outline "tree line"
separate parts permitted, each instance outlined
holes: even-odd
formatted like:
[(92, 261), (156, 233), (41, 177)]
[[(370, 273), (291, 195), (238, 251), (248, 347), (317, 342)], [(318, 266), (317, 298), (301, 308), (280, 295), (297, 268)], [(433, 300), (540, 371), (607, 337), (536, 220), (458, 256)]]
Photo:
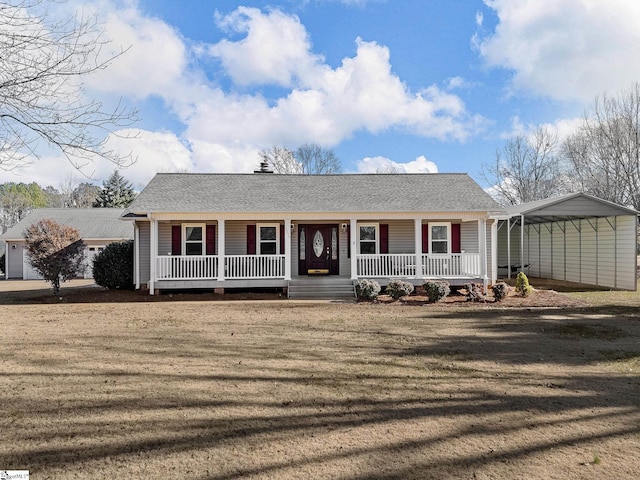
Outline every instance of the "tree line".
[(0, 232), (4, 232), (23, 218), (32, 210), (38, 208), (125, 208), (132, 202), (136, 194), (130, 182), (116, 170), (100, 187), (87, 182), (79, 182), (69, 179), (57, 188), (50, 186), (42, 187), (35, 182), (29, 183), (22, 183), (8, 182), (0, 185)]
[(554, 130), (546, 126), (537, 126), (529, 136), (516, 136), (508, 140), (502, 149), (496, 152), (495, 162), (484, 164), (482, 174), (497, 201), (503, 205), (511, 205), (538, 200), (573, 192), (583, 192), (640, 211), (640, 84), (636, 83), (629, 89), (615, 96), (604, 95), (596, 97), (592, 105), (584, 114), (576, 131), (561, 141)]

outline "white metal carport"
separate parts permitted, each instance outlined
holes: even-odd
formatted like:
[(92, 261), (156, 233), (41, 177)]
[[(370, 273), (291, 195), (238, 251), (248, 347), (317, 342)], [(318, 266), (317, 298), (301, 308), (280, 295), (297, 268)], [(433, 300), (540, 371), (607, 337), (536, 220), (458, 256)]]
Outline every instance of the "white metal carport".
[(637, 252), (637, 211), (582, 193), (575, 193), (559, 197), (532, 202), (505, 208), (504, 215), (498, 216), (498, 244), (497, 267), (501, 276), (510, 276), (521, 269), (530, 276), (582, 283), (619, 289), (637, 290), (636, 256)]

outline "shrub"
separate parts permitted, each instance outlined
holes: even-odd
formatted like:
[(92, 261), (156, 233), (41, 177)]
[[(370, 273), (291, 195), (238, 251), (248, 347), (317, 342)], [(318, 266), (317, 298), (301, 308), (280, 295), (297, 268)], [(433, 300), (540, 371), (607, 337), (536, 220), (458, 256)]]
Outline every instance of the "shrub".
[(517, 276), (516, 281), (515, 288), (518, 293), (523, 297), (527, 297), (531, 293), (532, 289), (530, 285), (527, 277), (524, 272), (520, 272)]
[(376, 300), (381, 289), (380, 285), (374, 280), (362, 279), (357, 282), (355, 286), (358, 299), (372, 301)]
[(94, 257), (93, 264), (93, 276), (96, 284), (111, 289), (133, 289), (134, 285), (133, 272), (134, 268), (133, 263), (133, 240), (121, 242), (115, 242), (107, 245), (105, 249)]
[(470, 302), (486, 302), (486, 297), (484, 294), (483, 288), (481, 284), (477, 284), (469, 283), (470, 284), (465, 284), (465, 288), (467, 292), (466, 296), (466, 300)]
[(507, 296), (508, 292), (508, 285), (503, 282), (499, 282), (492, 286), (492, 289), (494, 297), (494, 298), (496, 302), (499, 302)]
[(439, 301), (446, 297), (450, 292), (450, 285), (447, 281), (437, 280), (432, 281), (426, 281), (423, 286), (427, 297), (430, 303), (434, 303)]
[(385, 289), (386, 293), (391, 296), (395, 301), (403, 297), (410, 295), (414, 290), (414, 286), (409, 282), (397, 279), (392, 279), (388, 284)]

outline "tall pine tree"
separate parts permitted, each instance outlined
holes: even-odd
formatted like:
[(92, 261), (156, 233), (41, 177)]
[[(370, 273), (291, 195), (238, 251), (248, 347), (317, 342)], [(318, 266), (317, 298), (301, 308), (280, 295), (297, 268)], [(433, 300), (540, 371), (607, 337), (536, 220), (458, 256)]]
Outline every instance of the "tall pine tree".
[(93, 207), (102, 208), (125, 208), (130, 205), (136, 196), (136, 194), (132, 187), (131, 183), (119, 174), (118, 170), (115, 170), (108, 180), (104, 182), (102, 188), (93, 204)]

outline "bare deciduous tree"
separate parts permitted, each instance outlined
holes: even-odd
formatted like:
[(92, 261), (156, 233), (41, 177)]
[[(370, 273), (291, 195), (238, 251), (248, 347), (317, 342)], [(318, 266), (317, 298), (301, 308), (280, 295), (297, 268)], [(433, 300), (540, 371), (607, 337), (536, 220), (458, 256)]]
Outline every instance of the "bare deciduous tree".
[(631, 88), (616, 97), (596, 97), (592, 109), (585, 114), (579, 131), (567, 138), (563, 146), (563, 152), (572, 167), (572, 177), (577, 189), (616, 203), (640, 210), (640, 84), (636, 84)]
[(332, 149), (326, 149), (316, 144), (305, 144), (296, 149), (294, 156), (298, 164), (301, 166), (301, 174), (335, 174), (341, 172), (341, 165), (339, 160)]
[(47, 282), (51, 283), (54, 295), (58, 295), (61, 283), (77, 276), (84, 271), (85, 245), (81, 239), (78, 231), (71, 227), (59, 224), (49, 219), (43, 219), (28, 227), (24, 233), (26, 246), (29, 253), (31, 266), (40, 273)]
[(105, 42), (102, 38), (95, 18), (77, 18), (72, 16), (66, 21), (59, 21), (49, 14), (50, 1), (40, 0), (0, 1), (0, 168), (11, 169), (26, 164), (29, 156), (38, 158), (41, 144), (59, 151), (77, 168), (97, 156), (113, 161), (118, 165), (131, 162), (131, 158), (106, 148), (105, 139), (118, 127), (131, 125), (136, 119), (136, 112), (118, 105), (114, 110), (105, 109), (101, 102), (87, 98), (83, 81), (94, 72), (106, 68), (112, 60), (123, 53), (101, 60), (100, 51)]
[(485, 180), (492, 188), (493, 194), (497, 201), (503, 205), (513, 205), (551, 197), (565, 191), (564, 178), (562, 170), (561, 160), (557, 154), (558, 142), (557, 134), (546, 127), (538, 127), (529, 137), (518, 136), (508, 140), (502, 151), (496, 152), (496, 159), (494, 163), (483, 166), (482, 174)]
[(259, 151), (259, 155), (261, 162), (265, 163), (272, 167), (275, 173), (286, 174), (300, 173), (300, 167), (297, 163), (293, 154), (293, 152), (285, 147), (273, 146), (270, 149)]
[(266, 162), (272, 167), (275, 173), (284, 174), (330, 174), (339, 173), (341, 169), (340, 161), (331, 149), (325, 149), (315, 144), (304, 144), (294, 152), (284, 147), (273, 146), (269, 149), (260, 151), (259, 154), (261, 162)]

